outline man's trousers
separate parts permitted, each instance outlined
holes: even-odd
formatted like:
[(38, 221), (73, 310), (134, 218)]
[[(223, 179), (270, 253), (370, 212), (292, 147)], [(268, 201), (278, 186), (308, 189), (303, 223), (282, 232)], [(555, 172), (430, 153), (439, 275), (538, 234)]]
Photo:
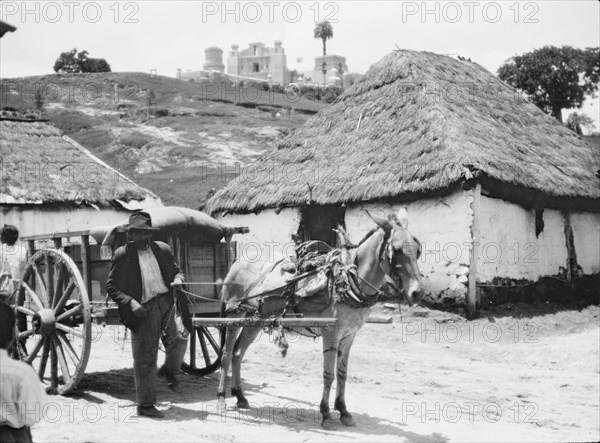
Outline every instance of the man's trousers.
[(138, 327), (132, 333), (132, 350), (134, 363), (133, 367), (136, 390), (137, 406), (151, 406), (156, 404), (157, 357), (159, 345), (159, 340), (162, 340), (166, 352), (165, 361), (165, 367), (174, 375), (179, 374), (181, 365), (187, 346), (187, 338), (180, 338), (175, 321), (174, 303), (172, 295), (167, 294), (160, 294), (142, 305), (147, 309), (147, 315), (139, 321)]

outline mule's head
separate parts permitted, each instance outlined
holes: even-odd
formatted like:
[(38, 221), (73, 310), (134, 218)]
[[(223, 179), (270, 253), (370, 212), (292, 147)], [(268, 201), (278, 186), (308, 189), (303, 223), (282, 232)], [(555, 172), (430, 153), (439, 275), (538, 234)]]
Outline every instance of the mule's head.
[(409, 303), (418, 302), (424, 293), (424, 289), (418, 263), (421, 253), (421, 242), (408, 231), (408, 211), (404, 206), (398, 213), (390, 215), (385, 219), (368, 213), (373, 220), (385, 233), (379, 254), (382, 268), (397, 286), (402, 288)]

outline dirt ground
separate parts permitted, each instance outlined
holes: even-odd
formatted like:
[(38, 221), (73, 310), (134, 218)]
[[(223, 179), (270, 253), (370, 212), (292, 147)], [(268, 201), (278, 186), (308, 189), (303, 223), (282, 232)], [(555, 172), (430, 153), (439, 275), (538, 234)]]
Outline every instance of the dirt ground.
[(318, 408), (322, 383), (321, 344), (309, 338), (288, 336), (289, 352), (284, 359), (268, 334), (262, 334), (247, 354), (242, 374), (245, 390), (252, 409), (238, 412), (229, 398), (230, 409), (225, 415), (215, 412), (218, 372), (204, 378), (181, 373), (180, 393), (171, 392), (163, 379), (158, 380), (159, 407), (167, 416), (161, 420), (136, 417), (130, 343), (123, 344), (123, 330), (119, 327), (98, 327), (86, 373), (76, 396), (54, 396), (44, 408), (45, 419), (33, 428), (34, 441), (61, 441), (92, 442), (117, 441), (155, 442), (168, 441), (378, 441), (600, 441), (599, 307), (535, 314), (496, 313), (470, 322), (455, 314), (420, 308), (390, 310), (378, 304), (373, 311), (393, 315), (393, 324), (368, 323), (359, 333), (351, 353), (346, 400), (358, 425), (349, 429), (340, 424), (336, 432), (321, 429)]

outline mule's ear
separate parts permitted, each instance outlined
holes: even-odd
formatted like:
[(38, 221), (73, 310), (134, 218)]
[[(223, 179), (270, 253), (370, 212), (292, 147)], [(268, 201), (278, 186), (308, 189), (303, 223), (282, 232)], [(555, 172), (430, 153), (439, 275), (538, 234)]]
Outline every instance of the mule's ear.
[(384, 229), (384, 231), (389, 232), (391, 231), (392, 227), (392, 225), (389, 220), (383, 218), (375, 215), (370, 214), (368, 210), (364, 210), (368, 215), (380, 228)]
[(398, 212), (397, 217), (397, 222), (402, 228), (407, 229), (408, 227), (408, 211), (406, 206), (402, 206)]

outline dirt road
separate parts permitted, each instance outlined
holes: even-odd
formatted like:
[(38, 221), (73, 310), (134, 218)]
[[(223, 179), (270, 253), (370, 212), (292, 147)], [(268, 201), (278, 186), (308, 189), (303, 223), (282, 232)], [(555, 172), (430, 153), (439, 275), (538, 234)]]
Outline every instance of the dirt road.
[[(180, 394), (171, 392), (163, 379), (159, 380), (159, 408), (165, 411), (166, 418), (159, 420), (136, 417), (130, 343), (122, 343), (123, 329), (105, 327), (92, 346), (92, 354), (78, 395), (67, 397), (55, 396), (44, 408), (45, 419), (33, 428), (34, 441), (140, 441), (433, 441), (600, 441), (599, 307), (592, 306), (579, 311), (575, 310), (520, 318), (495, 316), (468, 322), (456, 315), (425, 309), (393, 311), (393, 324), (367, 324), (357, 337), (350, 358), (347, 404), (357, 423), (357, 427), (326, 431), (321, 428), (318, 412), (322, 372), (321, 345), (311, 339), (289, 336), (290, 349), (284, 359), (268, 334), (262, 334), (246, 356), (242, 375), (251, 410), (236, 411), (230, 398), (228, 414), (215, 413), (218, 373), (204, 378), (181, 374)], [(376, 306), (377, 312), (384, 312), (383, 306)]]

